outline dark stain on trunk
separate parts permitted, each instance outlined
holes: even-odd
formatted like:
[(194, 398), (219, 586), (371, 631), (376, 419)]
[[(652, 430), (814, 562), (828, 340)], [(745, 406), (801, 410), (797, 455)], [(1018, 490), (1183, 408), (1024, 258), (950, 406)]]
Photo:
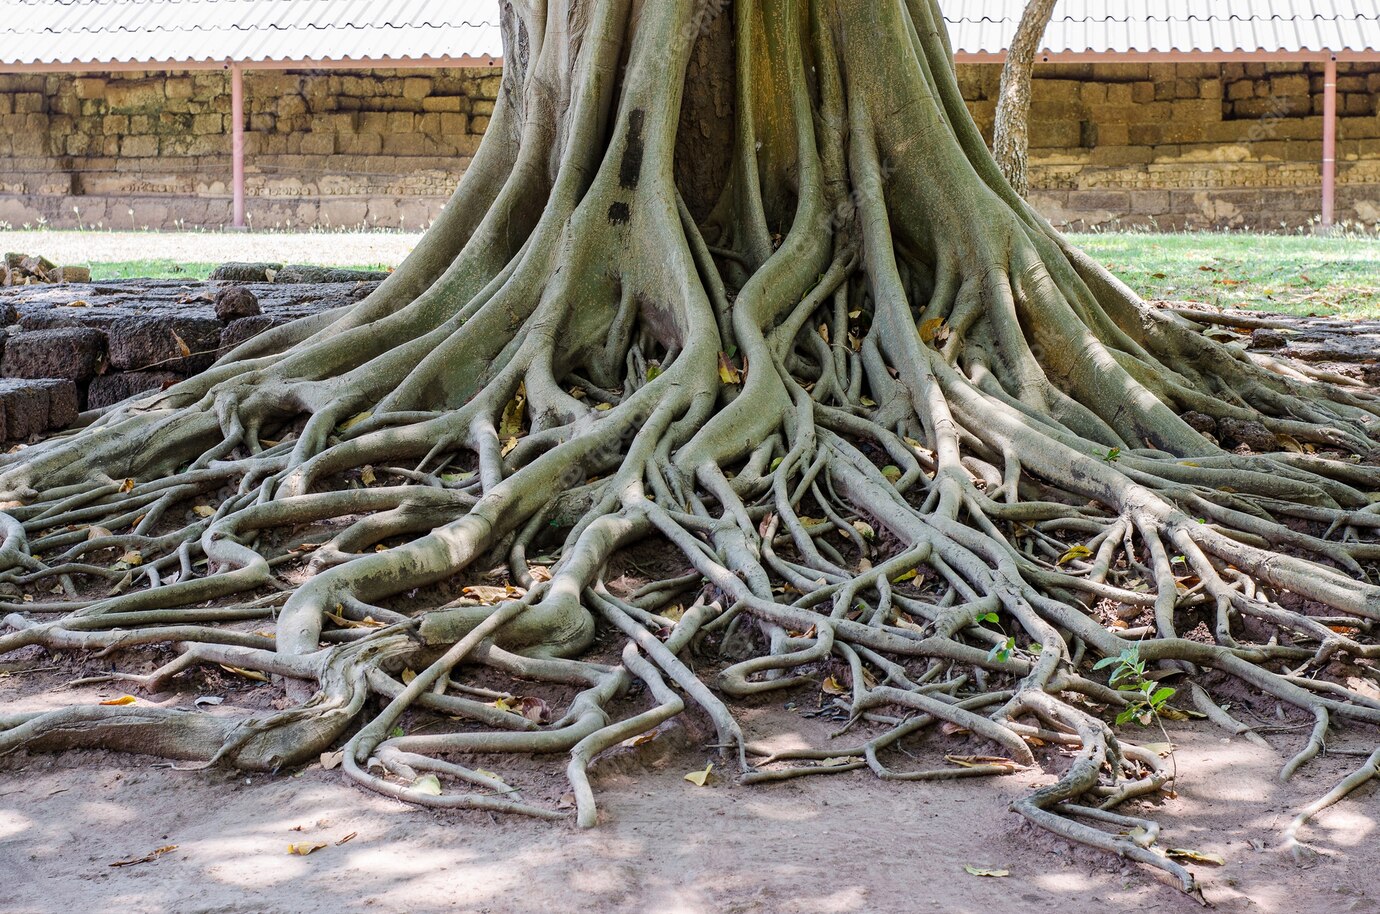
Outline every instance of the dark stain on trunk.
[(611, 225), (623, 225), (630, 222), (631, 216), (629, 205), (619, 200), (611, 205), (608, 212), (608, 220)]
[(644, 154), (643, 132), (646, 112), (642, 109), (635, 109), (628, 115), (628, 133), (620, 167), (620, 186), (631, 191), (638, 186)]

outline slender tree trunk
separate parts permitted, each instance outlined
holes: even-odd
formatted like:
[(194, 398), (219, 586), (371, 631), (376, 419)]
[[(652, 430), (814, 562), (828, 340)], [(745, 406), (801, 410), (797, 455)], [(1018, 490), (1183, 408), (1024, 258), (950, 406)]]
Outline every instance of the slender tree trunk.
[[(153, 674), (112, 676), (156, 692), (187, 666), (210, 663), (284, 677), (300, 703), (283, 711), (202, 716), (141, 704), (0, 715), (0, 752), (97, 746), (273, 770), (311, 760), (347, 737), (342, 770), (362, 786), (424, 806), (564, 815), (460, 760), (511, 753), (564, 753), (579, 823), (598, 821), (588, 766), (597, 755), (699, 709), (745, 783), (868, 769), (891, 781), (995, 776), (1049, 761), (1060, 777), (1014, 806), (1031, 823), (1170, 873), (1192, 891), (1192, 873), (1152, 848), (1155, 824), (1107, 809), (1163, 790), (1173, 776), (1157, 753), (1099, 717), (1148, 720), (1172, 713), (1149, 665), (1215, 671), (1329, 724), (1380, 725), (1380, 707), (1328, 661), (1379, 656), (1380, 589), (1364, 580), (1379, 554), (1371, 453), (1380, 400), (1365, 388), (1205, 337), (1206, 316), (1152, 309), (1053, 230), (1005, 182), (961, 98), (936, 0), (531, 0), (503, 4), (507, 68), (492, 125), (451, 204), (404, 264), (361, 304), (275, 329), (229, 354), (206, 374), (91, 417), (83, 429), (0, 457), (0, 583), (19, 588), (0, 647), (105, 652), (172, 643), (184, 652)], [(795, 688), (854, 722), (840, 744), (772, 756), (746, 735), (730, 703)], [(985, 744), (989, 759), (900, 770), (891, 749), (945, 725)], [(648, 541), (678, 569), (631, 587), (624, 551)], [(1237, 725), (1203, 692), (1201, 702), (1223, 726)], [(1258, 452), (1229, 449), (1244, 427)]]
[(1030, 0), (1020, 20), (1003, 68), (996, 114), (993, 148), (994, 156), (1002, 172), (1015, 191), (1022, 197), (1027, 195), (1029, 187), (1028, 169), (1029, 121), (1033, 67), (1057, 0)]

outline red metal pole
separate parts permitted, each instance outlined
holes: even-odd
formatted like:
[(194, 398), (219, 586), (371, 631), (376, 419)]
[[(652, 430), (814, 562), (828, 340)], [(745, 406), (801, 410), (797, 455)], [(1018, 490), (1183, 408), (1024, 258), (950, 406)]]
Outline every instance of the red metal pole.
[(233, 226), (242, 229), (245, 225), (244, 127), (244, 97), (242, 69), (239, 64), (232, 64), (231, 69), (232, 121), (232, 172), (233, 194)]
[(1324, 93), (1322, 185), (1322, 212), (1321, 219), (1323, 227), (1331, 227), (1335, 220), (1336, 180), (1337, 89), (1337, 62), (1334, 55), (1326, 61)]

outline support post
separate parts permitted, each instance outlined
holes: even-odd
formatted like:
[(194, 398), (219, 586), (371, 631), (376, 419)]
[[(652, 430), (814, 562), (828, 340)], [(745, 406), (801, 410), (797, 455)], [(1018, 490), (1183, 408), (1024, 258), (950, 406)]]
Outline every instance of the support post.
[(1321, 221), (1323, 228), (1331, 228), (1335, 221), (1336, 181), (1337, 90), (1337, 63), (1335, 55), (1330, 55), (1325, 66), (1323, 128), (1322, 195)]
[(245, 228), (244, 117), (244, 103), (243, 74), (241, 66), (237, 63), (231, 65), (232, 125), (232, 173), (233, 195), (233, 227), (238, 228)]

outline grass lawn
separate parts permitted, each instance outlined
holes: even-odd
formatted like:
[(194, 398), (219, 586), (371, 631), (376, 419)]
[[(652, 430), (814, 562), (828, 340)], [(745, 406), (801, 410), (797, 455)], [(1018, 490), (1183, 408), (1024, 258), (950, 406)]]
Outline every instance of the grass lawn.
[(1145, 298), (1194, 300), (1215, 305), (1321, 316), (1380, 317), (1380, 238), (1352, 236), (1328, 237), (1259, 235), (1240, 233), (1098, 233), (1071, 236), (1073, 241), (1104, 264)]
[[(1301, 314), (1380, 318), (1380, 238), (1352, 234), (1335, 237), (1233, 233), (1160, 233), (1128, 232), (1072, 235), (1073, 241), (1103, 262), (1140, 294), (1151, 299), (1194, 300), (1218, 305)], [(219, 233), (78, 232), (46, 231), (0, 232), (0, 249), (43, 254), (60, 263), (89, 264), (96, 279), (144, 277), (202, 279), (219, 263), (229, 260), (264, 260), (375, 269), (399, 263), (420, 236), (406, 233)]]

